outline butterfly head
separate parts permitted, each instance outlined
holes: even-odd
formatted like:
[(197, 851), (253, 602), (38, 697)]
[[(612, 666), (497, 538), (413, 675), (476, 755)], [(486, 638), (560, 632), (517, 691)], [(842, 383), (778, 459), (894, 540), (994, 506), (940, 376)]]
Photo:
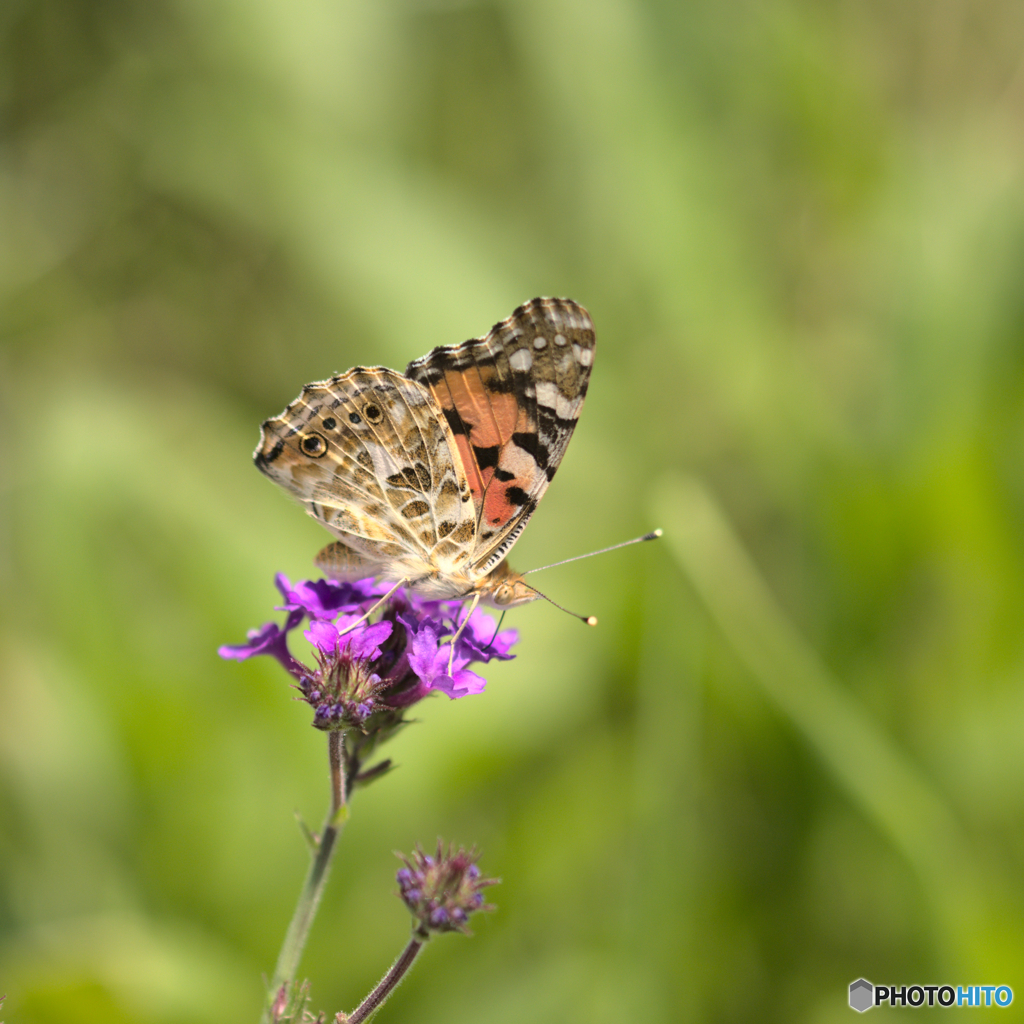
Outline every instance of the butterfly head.
[(503, 608), (521, 604), (537, 599), (540, 595), (526, 583), (523, 575), (511, 569), (504, 559), (478, 586), (478, 592), (482, 592), (490, 604)]
[(522, 575), (509, 570), (507, 575), (495, 587), (491, 592), (490, 597), (495, 606), (508, 607), (525, 603), (537, 599), (540, 595), (526, 583)]

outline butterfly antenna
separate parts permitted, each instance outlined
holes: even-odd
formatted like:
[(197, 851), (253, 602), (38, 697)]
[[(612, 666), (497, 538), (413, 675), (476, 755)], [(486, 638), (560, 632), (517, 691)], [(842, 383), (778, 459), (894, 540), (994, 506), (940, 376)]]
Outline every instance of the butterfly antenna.
[(596, 626), (598, 619), (594, 616), (587, 616), (575, 613), (554, 601), (531, 585), (530, 588), (536, 595), (550, 603), (557, 608), (577, 618), (586, 624), (592, 626)]
[[(601, 549), (581, 555), (576, 556), (544, 566), (525, 571), (522, 575), (562, 565), (596, 555), (609, 552), (623, 547), (660, 538), (663, 532), (660, 528), (652, 531), (642, 536)], [(540, 594), (546, 600), (551, 600)], [(582, 618), (586, 621), (585, 617), (576, 616)]]

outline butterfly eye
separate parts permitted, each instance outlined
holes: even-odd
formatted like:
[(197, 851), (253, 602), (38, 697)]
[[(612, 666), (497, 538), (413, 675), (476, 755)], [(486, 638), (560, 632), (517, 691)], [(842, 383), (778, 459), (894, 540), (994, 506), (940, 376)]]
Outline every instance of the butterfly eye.
[(369, 403), (363, 410), (364, 415), (368, 423), (373, 424), (379, 423), (383, 418), (383, 414), (378, 406)]
[(326, 454), (328, 447), (327, 441), (319, 433), (313, 432), (303, 437), (300, 443), (300, 447), (304, 454), (313, 458), (319, 458)]

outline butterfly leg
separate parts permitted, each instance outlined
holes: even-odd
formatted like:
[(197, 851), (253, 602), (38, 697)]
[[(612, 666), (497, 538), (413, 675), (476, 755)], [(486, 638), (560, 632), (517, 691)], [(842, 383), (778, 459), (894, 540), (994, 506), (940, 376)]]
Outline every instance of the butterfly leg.
[(447, 674), (451, 676), (453, 672), (453, 665), (455, 648), (455, 644), (468, 622), (470, 617), (477, 607), (481, 598), (481, 594), (479, 591), (474, 594), (469, 606), (469, 610), (452, 637), (450, 643), (451, 644)]
[(379, 608), (401, 587), (409, 581), (406, 577), (400, 580), (366, 612), (355, 621), (339, 632), (339, 636), (345, 634), (367, 619)]

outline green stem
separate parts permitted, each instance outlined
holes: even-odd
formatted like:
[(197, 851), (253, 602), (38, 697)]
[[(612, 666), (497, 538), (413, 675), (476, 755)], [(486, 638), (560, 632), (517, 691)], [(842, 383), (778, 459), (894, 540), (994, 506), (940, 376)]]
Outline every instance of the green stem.
[(424, 933), (414, 933), (407, 946), (384, 977), (353, 1013), (346, 1018), (347, 1024), (361, 1024), (380, 1008), (397, 986), (412, 965), (422, 949), (427, 937)]
[(341, 731), (330, 731), (328, 735), (332, 798), (330, 811), (325, 822), (317, 845), (316, 854), (311, 864), (292, 919), (289, 925), (269, 987), (267, 1001), (260, 1024), (274, 1024), (274, 1007), (283, 986), (290, 992), (299, 964), (326, 882), (338, 835), (347, 818), (344, 735)]

